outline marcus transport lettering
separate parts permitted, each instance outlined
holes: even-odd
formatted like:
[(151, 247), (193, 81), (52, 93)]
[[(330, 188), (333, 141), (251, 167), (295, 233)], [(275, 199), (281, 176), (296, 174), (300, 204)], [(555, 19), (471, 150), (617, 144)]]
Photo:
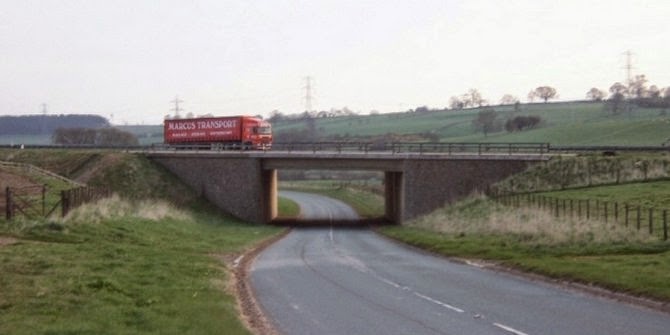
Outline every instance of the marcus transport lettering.
[(222, 129), (228, 129), (237, 127), (237, 120), (201, 120), (195, 121), (173, 122), (168, 124), (168, 130), (174, 131), (183, 130), (199, 130)]

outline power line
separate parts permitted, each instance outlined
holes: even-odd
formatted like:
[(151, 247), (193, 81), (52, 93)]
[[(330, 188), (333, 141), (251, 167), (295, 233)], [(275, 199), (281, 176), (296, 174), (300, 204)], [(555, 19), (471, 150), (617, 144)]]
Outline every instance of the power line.
[(305, 103), (305, 111), (307, 112), (311, 112), (312, 110), (312, 98), (313, 100), (312, 91), (312, 78), (311, 76), (307, 76), (306, 78), (305, 76), (305, 86), (303, 87), (305, 90), (305, 99), (304, 97)]
[(184, 101), (179, 99), (178, 96), (175, 96), (175, 99), (169, 102), (175, 103), (174, 104), (174, 108), (170, 109), (170, 111), (174, 111), (175, 113), (175, 117), (178, 117), (180, 111), (182, 111), (184, 110), (180, 108), (179, 104), (184, 102)]
[(626, 71), (626, 82), (628, 86), (630, 86), (632, 82), (632, 69), (633, 71), (634, 67), (632, 64), (632, 57), (634, 54), (629, 50), (623, 53), (626, 57), (626, 63), (624, 67), (623, 67)]

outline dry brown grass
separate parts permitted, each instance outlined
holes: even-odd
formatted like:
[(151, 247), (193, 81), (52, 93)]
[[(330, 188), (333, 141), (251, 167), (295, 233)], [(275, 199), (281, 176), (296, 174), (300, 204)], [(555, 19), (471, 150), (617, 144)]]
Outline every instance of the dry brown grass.
[(433, 230), (438, 232), (459, 235), (467, 234), (498, 235), (516, 235), (523, 241), (548, 245), (572, 243), (642, 242), (657, 239), (645, 232), (640, 232), (630, 227), (625, 227), (620, 223), (606, 222), (574, 217), (565, 217), (557, 218), (547, 211), (535, 208), (516, 208), (499, 205), (481, 196), (475, 196), (463, 202), (445, 208), (411, 222), (409, 225)]
[(98, 223), (106, 219), (122, 217), (132, 217), (156, 221), (168, 218), (182, 220), (186, 220), (191, 217), (187, 212), (177, 209), (166, 201), (158, 200), (151, 200), (133, 201), (119, 197), (117, 194), (111, 197), (102, 199), (94, 203), (85, 204), (69, 213), (63, 220), (64, 223)]

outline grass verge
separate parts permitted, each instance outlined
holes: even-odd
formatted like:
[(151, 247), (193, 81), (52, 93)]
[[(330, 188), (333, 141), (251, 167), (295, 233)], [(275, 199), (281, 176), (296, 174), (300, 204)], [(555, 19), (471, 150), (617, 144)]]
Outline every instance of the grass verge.
[(39, 221), (16, 221), (0, 226), (0, 236), (11, 237), (12, 243), (0, 247), (0, 334), (245, 334), (247, 330), (240, 321), (235, 300), (230, 294), (230, 273), (221, 259), (232, 259), (251, 245), (279, 232), (278, 228), (250, 224), (223, 217), (210, 207), (199, 203), (189, 210), (175, 208), (162, 201), (130, 202), (115, 198), (82, 207), (63, 220)]
[(608, 225), (598, 221), (557, 220), (547, 213), (539, 210), (521, 210), (500, 206), (489, 200), (475, 197), (434, 212), (430, 215), (414, 221), (405, 226), (389, 226), (379, 228), (379, 232), (393, 238), (424, 249), (452, 257), (488, 260), (502, 265), (566, 280), (595, 285), (622, 292), (653, 298), (664, 301), (670, 301), (670, 243), (659, 241), (656, 237), (613, 224)]
[(284, 197), (278, 197), (278, 209), (279, 217), (298, 217), (300, 214), (300, 208), (298, 204), (292, 200)]

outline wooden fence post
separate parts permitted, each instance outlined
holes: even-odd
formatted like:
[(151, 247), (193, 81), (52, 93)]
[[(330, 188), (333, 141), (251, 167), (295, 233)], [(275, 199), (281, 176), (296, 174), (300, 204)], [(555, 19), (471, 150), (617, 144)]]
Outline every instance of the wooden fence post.
[(13, 207), (12, 200), (12, 193), (10, 187), (6, 187), (6, 217), (7, 221), (10, 221), (12, 218), (12, 205)]
[(650, 208), (649, 211), (649, 234), (653, 234), (653, 208)]
[(668, 233), (667, 218), (667, 210), (663, 210), (663, 237), (664, 241), (667, 241), (668, 237)]
[(639, 231), (641, 228), (641, 210), (639, 204), (637, 207), (637, 230)]
[(64, 217), (66, 216), (69, 211), (70, 204), (69, 201), (69, 192), (65, 190), (61, 191), (61, 201), (62, 211), (61, 216)]
[(625, 226), (628, 227), (629, 223), (629, 207), (627, 203), (625, 205)]

